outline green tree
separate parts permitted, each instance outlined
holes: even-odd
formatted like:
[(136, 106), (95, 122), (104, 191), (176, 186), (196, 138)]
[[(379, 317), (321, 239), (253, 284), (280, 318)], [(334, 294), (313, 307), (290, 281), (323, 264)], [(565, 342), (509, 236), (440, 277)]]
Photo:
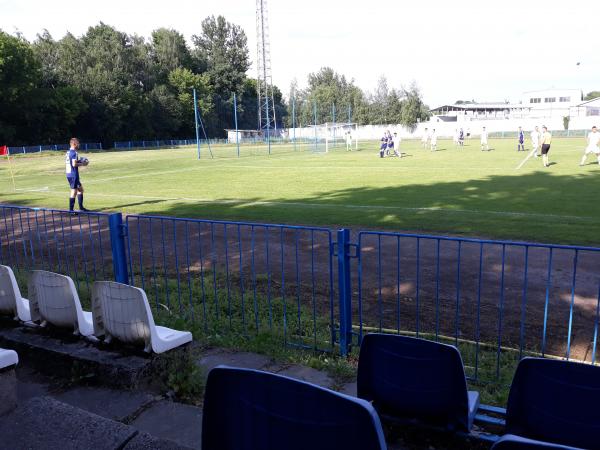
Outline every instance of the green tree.
[(80, 89), (89, 107), (80, 122), (82, 134), (88, 133), (99, 138), (109, 146), (116, 139), (144, 138), (153, 131), (148, 127), (151, 122), (149, 118), (151, 109), (146, 101), (145, 93), (150, 86), (146, 75), (148, 64), (144, 51), (146, 47), (142, 39), (135, 36), (131, 37), (105, 24), (101, 23), (89, 29), (79, 41), (67, 35), (64, 43), (66, 56), (62, 61), (63, 82), (74, 85)]
[(176, 30), (164, 28), (159, 28), (152, 32), (151, 39), (150, 54), (157, 70), (157, 75), (159, 83), (165, 83), (170, 72), (177, 68), (182, 68), (193, 69), (193, 62), (190, 50), (187, 45), (184, 36)]
[(187, 135), (188, 129), (183, 126), (185, 119), (184, 109), (178, 98), (177, 94), (171, 86), (166, 84), (162, 84), (155, 87), (148, 95), (151, 103), (150, 121), (155, 136), (163, 138), (181, 138)]
[(592, 91), (588, 93), (587, 93), (584, 98), (585, 101), (594, 99), (600, 97), (600, 91)]
[(26, 138), (32, 139), (37, 136), (31, 136), (31, 127), (38, 118), (38, 112), (35, 107), (36, 94), (41, 78), (41, 67), (29, 43), (21, 37), (15, 37), (0, 31), (0, 97), (2, 104), (0, 108), (0, 143), (15, 144), (22, 144)]
[(250, 66), (249, 54), (246, 35), (240, 26), (227, 22), (223, 16), (210, 16), (203, 20), (201, 27), (202, 31), (201, 35), (194, 35), (192, 39), (195, 46), (195, 55), (198, 60), (206, 65), (206, 72), (216, 93), (224, 98), (229, 97), (235, 92), (241, 92), (247, 71)]
[(212, 102), (214, 106), (214, 114), (205, 119), (205, 125), (208, 133), (213, 136), (224, 136), (224, 129), (233, 127), (233, 93), (239, 94), (243, 92), (246, 73), (250, 66), (247, 38), (242, 28), (237, 25), (227, 22), (223, 16), (211, 16), (204, 19), (201, 26), (202, 34), (191, 37), (195, 47), (193, 52), (197, 67), (204, 69), (212, 90)]
[(42, 34), (38, 34), (36, 39), (33, 43), (32, 47), (36, 58), (41, 65), (42, 85), (48, 87), (57, 87), (59, 83), (59, 77), (58, 72), (60, 61), (60, 56), (59, 52), (60, 48), (59, 43), (55, 41), (47, 30), (43, 30)]
[(410, 129), (414, 129), (417, 123), (429, 119), (429, 108), (424, 103), (420, 91), (414, 82), (408, 89), (404, 89), (404, 98), (403, 100), (400, 124)]
[[(348, 107), (352, 111), (356, 110), (357, 100), (362, 99), (362, 92), (354, 85), (352, 81), (348, 81), (344, 75), (339, 74), (329, 67), (323, 67), (319, 71), (308, 74), (308, 86), (306, 90), (297, 90), (297, 83), (293, 87), (294, 97), (296, 104), (296, 121), (298, 126), (315, 123), (314, 110), (316, 105), (317, 123), (333, 122), (333, 110), (335, 105), (335, 122), (344, 122), (348, 120)], [(291, 118), (291, 102), (287, 109), (287, 116)]]
[(198, 102), (198, 106), (204, 120), (212, 115), (213, 109), (213, 105), (211, 101), (211, 88), (207, 74), (195, 74), (190, 69), (180, 68), (176, 68), (169, 74), (168, 79), (170, 85), (174, 91), (180, 105), (179, 113), (180, 127), (181, 132), (190, 136), (194, 129), (194, 116), (193, 89), (196, 88)]

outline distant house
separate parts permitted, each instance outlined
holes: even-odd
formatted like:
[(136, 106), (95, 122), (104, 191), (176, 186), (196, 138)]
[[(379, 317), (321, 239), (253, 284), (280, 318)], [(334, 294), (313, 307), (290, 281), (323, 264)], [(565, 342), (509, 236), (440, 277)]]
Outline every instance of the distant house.
[(477, 120), (518, 119), (548, 119), (573, 115), (573, 107), (589, 108), (581, 111), (582, 115), (592, 115), (597, 105), (584, 106), (581, 102), (582, 92), (576, 89), (546, 89), (522, 93), (520, 103), (496, 102), (477, 103), (473, 102), (460, 103), (449, 105), (442, 105), (430, 111), (433, 117), (441, 122), (460, 122)]
[(585, 101), (575, 106), (571, 107), (570, 112), (570, 117), (575, 117), (600, 116), (600, 97), (591, 100)]
[(430, 112), (438, 121), (449, 122), (462, 122), (476, 120), (484, 120), (488, 119), (493, 120), (515, 118), (520, 118), (528, 116), (531, 109), (529, 106), (521, 104), (511, 104), (504, 102), (497, 102), (479, 103), (472, 102), (450, 105), (443, 105), (437, 108), (430, 110)]
[(569, 112), (571, 108), (581, 103), (582, 99), (582, 94), (581, 90), (575, 89), (549, 89), (545, 90), (531, 91), (523, 93), (522, 98), (522, 103), (531, 107), (530, 118), (548, 118), (569, 116)]
[(228, 143), (233, 143), (240, 142), (244, 142), (267, 139), (267, 134), (272, 138), (285, 138), (286, 134), (285, 130), (279, 128), (277, 129), (272, 128), (268, 130), (245, 130), (237, 129), (237, 140), (236, 137), (236, 129), (224, 129), (227, 135), (227, 139)]
[(237, 138), (235, 129), (226, 129), (227, 139), (228, 143), (233, 143), (251, 140), (257, 140), (262, 139), (263, 133), (259, 130), (237, 130)]

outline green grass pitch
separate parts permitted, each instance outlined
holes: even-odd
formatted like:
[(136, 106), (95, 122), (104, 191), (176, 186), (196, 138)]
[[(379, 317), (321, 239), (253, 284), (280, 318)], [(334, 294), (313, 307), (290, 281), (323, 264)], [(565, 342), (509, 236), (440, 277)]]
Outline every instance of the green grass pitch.
[[(490, 140), (491, 152), (481, 152), (477, 138), (467, 141), (465, 147), (457, 148), (450, 140), (440, 140), (437, 153), (422, 149), (418, 141), (404, 141), (402, 148), (404, 158), (378, 158), (378, 142), (362, 142), (358, 151), (346, 152), (343, 144), (328, 153), (294, 150), (291, 145), (273, 145), (270, 156), (262, 146), (242, 145), (240, 158), (235, 158), (236, 146), (212, 146), (213, 160), (206, 146), (202, 147), (203, 159), (197, 160), (195, 147), (146, 151), (103, 152), (86, 154), (92, 163), (81, 171), (87, 207), (96, 210), (230, 220), (392, 230), (560, 243), (597, 245), (600, 239), (597, 233), (599, 220), (600, 168), (591, 154), (585, 167), (578, 166), (585, 144), (584, 138), (554, 139), (550, 155), (551, 166), (543, 169), (541, 159), (532, 158), (519, 170), (515, 169), (527, 153), (516, 152), (516, 139)], [(1, 203), (66, 209), (68, 189), (64, 174), (64, 153), (12, 158), (16, 192), (11, 181), (10, 166), (4, 157), (0, 164)]]

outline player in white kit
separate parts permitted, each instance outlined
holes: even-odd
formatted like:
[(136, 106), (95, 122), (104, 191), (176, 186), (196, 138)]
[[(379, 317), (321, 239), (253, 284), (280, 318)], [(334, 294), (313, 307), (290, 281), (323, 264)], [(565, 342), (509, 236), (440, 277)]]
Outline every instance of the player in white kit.
[(484, 151), (484, 146), (486, 151), (489, 151), (488, 138), (488, 133), (485, 127), (483, 127), (481, 134), (481, 150)]
[(430, 145), (431, 151), (436, 151), (437, 149), (437, 137), (435, 129), (432, 129), (432, 131), (430, 137)]
[(401, 138), (398, 136), (397, 132), (394, 132), (393, 139), (393, 144), (394, 152), (397, 157), (402, 157), (402, 153), (400, 149)]
[(425, 128), (421, 139), (421, 143), (423, 148), (427, 148), (428, 147), (429, 137), (428, 128)]
[(538, 126), (535, 126), (535, 129), (531, 132), (530, 136), (532, 145), (532, 152), (536, 158), (539, 157), (538, 152), (539, 146), (540, 134)]
[(600, 164), (600, 132), (598, 132), (597, 127), (593, 125), (592, 130), (588, 135), (587, 140), (587, 146), (579, 166), (583, 166), (585, 164), (588, 154), (593, 153), (597, 156), (598, 164)]

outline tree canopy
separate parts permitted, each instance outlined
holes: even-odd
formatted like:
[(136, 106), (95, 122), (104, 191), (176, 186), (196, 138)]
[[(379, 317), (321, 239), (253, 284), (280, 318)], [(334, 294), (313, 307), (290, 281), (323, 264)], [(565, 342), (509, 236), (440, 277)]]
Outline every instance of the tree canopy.
[[(45, 29), (32, 41), (0, 31), (0, 144), (17, 145), (57, 143), (75, 135), (86, 141), (100, 141), (109, 147), (116, 140), (188, 138), (194, 135), (193, 89), (197, 89), (200, 111), (209, 137), (225, 137), (224, 129), (233, 127), (233, 98), (237, 99), (238, 125), (243, 129), (258, 128), (258, 99), (256, 79), (252, 77), (247, 37), (243, 29), (220, 16), (209, 16), (202, 21), (198, 34), (193, 36), (190, 45), (178, 30), (158, 27), (148, 38), (128, 34), (102, 22), (90, 27), (80, 38), (68, 33), (58, 41)], [(337, 122), (352, 121), (362, 124), (383, 123), (399, 123), (410, 127), (429, 115), (416, 86), (393, 88), (382, 76), (373, 93), (364, 92), (352, 81), (327, 66), (308, 75), (306, 90), (293, 85), (286, 103), (278, 86), (272, 86), (277, 127), (291, 126), (293, 105), (296, 109), (296, 126), (314, 124), (316, 111), (317, 123), (332, 122), (334, 108)]]
[[(381, 76), (373, 93), (366, 93), (356, 86), (353, 80), (348, 81), (345, 76), (337, 73), (331, 68), (323, 67), (318, 71), (308, 75), (308, 87), (304, 90), (298, 90), (295, 82), (291, 85), (290, 96), (295, 102), (297, 126), (315, 123), (315, 116), (317, 123), (345, 122), (350, 121), (361, 124), (400, 124), (412, 129), (420, 121), (428, 120), (429, 115), (429, 109), (423, 102), (420, 92), (415, 83), (408, 88), (402, 87), (398, 89), (389, 87), (385, 76)], [(290, 126), (293, 118), (290, 109), (285, 123)], [(332, 117), (335, 110), (336, 118)]]

